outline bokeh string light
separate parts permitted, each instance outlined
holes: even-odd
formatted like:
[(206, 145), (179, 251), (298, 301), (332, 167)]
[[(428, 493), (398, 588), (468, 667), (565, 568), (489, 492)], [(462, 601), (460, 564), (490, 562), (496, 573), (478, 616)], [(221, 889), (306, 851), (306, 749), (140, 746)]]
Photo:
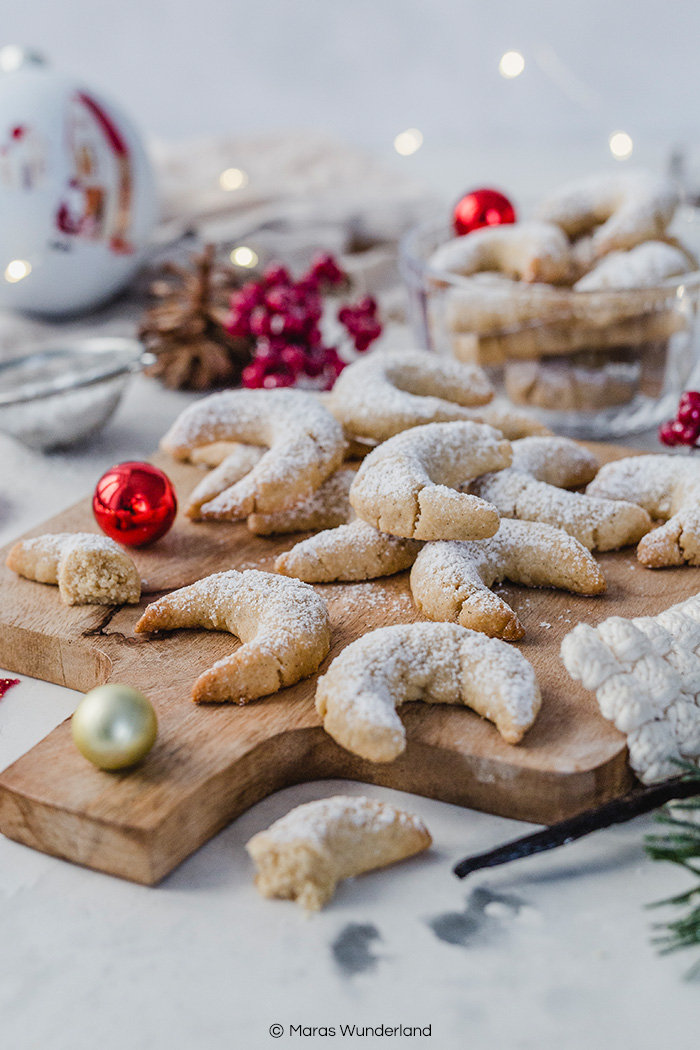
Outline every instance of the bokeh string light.
[(403, 156), (408, 156), (413, 154), (420, 148), (423, 143), (423, 136), (420, 130), (416, 128), (410, 128), (398, 134), (394, 140), (394, 148), (397, 153)]
[(16, 283), (27, 277), (32, 272), (32, 266), (28, 261), (16, 259), (10, 262), (5, 269), (4, 274), (5, 280), (9, 283)]
[(249, 180), (248, 175), (242, 170), (236, 167), (231, 167), (223, 171), (219, 177), (219, 184), (221, 188), (226, 191), (234, 191), (242, 188), (246, 186)]
[(230, 254), (230, 260), (235, 265), (246, 268), (254, 268), (257, 264), (259, 260), (257, 253), (248, 246), (242, 245), (233, 249)]
[(513, 50), (509, 50), (503, 54), (499, 62), (498, 70), (501, 76), (507, 79), (513, 79), (521, 75), (525, 68), (525, 61), (524, 57), (519, 51)]

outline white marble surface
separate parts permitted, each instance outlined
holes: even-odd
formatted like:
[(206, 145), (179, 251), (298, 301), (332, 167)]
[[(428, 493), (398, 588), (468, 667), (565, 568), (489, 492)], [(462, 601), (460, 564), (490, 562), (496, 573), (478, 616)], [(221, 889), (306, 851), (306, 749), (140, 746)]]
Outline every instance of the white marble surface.
[[(527, 825), (388, 790), (335, 781), (303, 785), (280, 792), (248, 811), (155, 888), (144, 888), (56, 860), (0, 838), (0, 1034), (2, 1045), (20, 1050), (193, 1050), (257, 1050), (271, 1046), (473, 1048), (590, 1050), (603, 1045), (649, 1050), (664, 1046), (690, 1050), (697, 1046), (698, 985), (682, 981), (692, 956), (659, 959), (648, 942), (652, 915), (644, 911), (645, 904), (683, 888), (686, 880), (669, 867), (645, 860), (641, 845), (648, 819), (601, 833), (561, 850), (459, 881), (450, 872), (455, 860), (529, 830)], [(365, 793), (407, 806), (426, 820), (435, 840), (431, 852), (395, 868), (346, 882), (326, 911), (307, 920), (293, 904), (260, 900), (252, 886), (252, 867), (243, 848), (248, 838), (298, 803), (338, 792)], [(16, 756), (72, 711), (78, 694), (25, 679), (1, 701), (0, 765)], [(432, 1026), (431, 1038), (341, 1038), (339, 1024), (380, 1025)], [(336, 1037), (289, 1035), (289, 1025), (336, 1026)], [(286, 1035), (274, 1041), (267, 1032), (271, 1024), (283, 1024)]]

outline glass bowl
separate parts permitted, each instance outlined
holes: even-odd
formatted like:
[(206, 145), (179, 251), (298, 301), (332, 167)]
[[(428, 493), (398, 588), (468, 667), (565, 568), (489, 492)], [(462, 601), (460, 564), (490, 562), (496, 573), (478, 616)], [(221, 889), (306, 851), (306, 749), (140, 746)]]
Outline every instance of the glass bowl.
[(39, 349), (27, 355), (0, 363), (0, 429), (26, 445), (43, 451), (71, 446), (98, 432), (107, 422), (115, 410), (132, 373), (140, 371), (154, 359), (144, 351), (143, 346), (138, 340), (118, 337), (99, 337)]
[(688, 387), (700, 357), (700, 327), (698, 317), (700, 270), (645, 288), (575, 292), (570, 288), (514, 282), (493, 273), (468, 277), (432, 268), (429, 261), (436, 248), (454, 237), (449, 223), (433, 221), (408, 232), (400, 247), (400, 269), (408, 291), (411, 320), (416, 338), (425, 349), (484, 366), (498, 394), (519, 411), (529, 412), (558, 433), (589, 439), (615, 438), (646, 430), (675, 415), (679, 394)]

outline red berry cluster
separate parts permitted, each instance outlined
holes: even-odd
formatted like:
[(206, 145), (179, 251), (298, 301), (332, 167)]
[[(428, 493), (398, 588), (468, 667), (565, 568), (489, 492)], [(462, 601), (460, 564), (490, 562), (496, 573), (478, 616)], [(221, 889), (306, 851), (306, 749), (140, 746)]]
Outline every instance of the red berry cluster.
[(700, 392), (694, 391), (686, 391), (681, 396), (676, 418), (661, 425), (659, 432), (659, 440), (665, 444), (671, 446), (682, 445), (695, 446), (700, 438)]
[(367, 350), (373, 341), (377, 339), (382, 333), (382, 327), (377, 316), (378, 308), (375, 298), (368, 296), (363, 298), (354, 306), (343, 306), (338, 313), (338, 319), (345, 327), (353, 339), (356, 351), (361, 353)]
[[(314, 260), (309, 271), (295, 282), (285, 267), (278, 265), (267, 267), (259, 281), (248, 282), (231, 297), (231, 309), (226, 326), (230, 335), (249, 339), (255, 343), (253, 360), (242, 372), (243, 386), (250, 388), (272, 388), (292, 386), (301, 378), (325, 389), (330, 389), (345, 365), (336, 348), (324, 345), (320, 325), (323, 310), (322, 295), (346, 282), (345, 274), (331, 255), (321, 254)], [(373, 299), (367, 298), (355, 306), (342, 308), (338, 317), (352, 335), (357, 350), (365, 350), (381, 333), (381, 326), (376, 316), (377, 306)]]

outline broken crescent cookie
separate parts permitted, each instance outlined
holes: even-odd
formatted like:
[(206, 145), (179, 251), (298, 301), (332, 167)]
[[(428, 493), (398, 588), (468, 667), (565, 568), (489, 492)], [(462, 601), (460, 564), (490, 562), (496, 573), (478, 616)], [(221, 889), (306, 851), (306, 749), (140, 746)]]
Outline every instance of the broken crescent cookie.
[(492, 399), (493, 391), (481, 368), (441, 358), (422, 350), (376, 353), (356, 361), (343, 370), (334, 387), (328, 407), (349, 433), (360, 437), (383, 441), (409, 428), (428, 423), (470, 419), (468, 408), (483, 405)]
[(90, 533), (57, 533), (17, 542), (10, 551), (6, 563), (9, 568), (22, 576), (39, 582), (58, 585), (61, 599), (67, 605), (139, 603), (141, 591), (141, 581), (133, 560), (110, 538)]
[(291, 550), (280, 555), (274, 564), (277, 572), (311, 583), (367, 580), (394, 574), (411, 566), (421, 547), (421, 542), (382, 533), (364, 521), (357, 519), (351, 523), (321, 532), (295, 545)]
[(560, 486), (580, 486), (596, 474), (596, 460), (590, 453), (566, 438), (527, 438), (513, 443), (513, 466), (506, 470), (485, 475), (469, 485), (469, 490), (496, 506), (501, 517), (548, 524), (564, 531), (591, 550), (613, 550), (639, 541), (652, 527), (651, 519), (644, 509), (632, 502), (611, 500), (569, 491)]
[(637, 549), (638, 560), (648, 568), (658, 568), (685, 564), (700, 565), (700, 464), (692, 460), (670, 455), (658, 454), (624, 458), (604, 465), (586, 490), (588, 494), (612, 500), (627, 500), (640, 506), (653, 518), (666, 522), (642, 537)]
[(198, 677), (193, 686), (192, 699), (199, 703), (232, 701), (243, 705), (253, 699), (273, 693), (313, 673), (330, 650), (330, 622), (325, 602), (306, 584), (274, 574), (253, 570), (239, 571), (232, 570), (207, 577), (190, 586), (175, 591), (149, 605), (134, 628), (137, 633), (198, 627), (231, 632), (245, 644), (233, 654), (220, 660)]
[(390, 762), (406, 749), (406, 732), (395, 708), (408, 701), (421, 700), (426, 702), (467, 706), (494, 723), (507, 743), (517, 744), (535, 720), (542, 700), (532, 665), (509, 644), (451, 623), (420, 623), (408, 625), (396, 625), (371, 631), (344, 649), (318, 681), (315, 707), (323, 719), (324, 728), (339, 745), (371, 762)]
[(311, 394), (296, 390), (248, 390), (242, 389), (215, 394), (193, 404), (180, 415), (161, 442), (163, 448), (177, 459), (186, 459), (197, 447), (221, 441), (236, 441), (268, 448), (256, 466), (240, 480), (201, 506), (198, 512), (203, 519), (228, 520), (247, 516), (252, 513), (273, 513), (291, 506), (310, 495), (341, 465), (346, 446), (341, 425)]
[(427, 544), (418, 555), (411, 572), (410, 585), (415, 603), (422, 614), (435, 621), (455, 622), (493, 637), (512, 641), (523, 637), (525, 631), (517, 615), (505, 601), (489, 589), (493, 584), (505, 580), (531, 587), (551, 587), (585, 595), (601, 594), (607, 586), (602, 571), (587, 549), (575, 539), (557, 528), (535, 522), (503, 520), (496, 535), (488, 539), (470, 542), (442, 541)]
[(247, 842), (246, 848), (257, 868), (255, 885), (263, 897), (293, 899), (307, 911), (318, 911), (331, 899), (339, 881), (394, 863), (423, 851), (431, 845), (431, 836), (420, 818), (385, 803), (364, 797), (336, 796), (300, 805)]
[(352, 517), (352, 509), (349, 502), (349, 491), (356, 472), (349, 469), (341, 469), (332, 475), (319, 489), (304, 500), (285, 510), (270, 515), (256, 514), (250, 515), (247, 520), (249, 530), (258, 535), (267, 535), (334, 528), (346, 524)]
[(626, 172), (590, 177), (568, 184), (542, 202), (537, 210), (537, 219), (558, 225), (570, 238), (577, 238), (592, 232), (593, 255), (600, 257), (614, 250), (629, 249), (642, 242), (662, 237), (674, 214), (678, 201), (677, 193), (670, 182), (658, 180), (644, 172)]
[(569, 279), (572, 262), (568, 238), (557, 225), (547, 222), (532, 221), (483, 227), (473, 231), (467, 236), (460, 236), (440, 246), (429, 259), (429, 269), (433, 271), (447, 271), (467, 277), (484, 271), (497, 272), (528, 282), (558, 283)]
[(358, 516), (382, 532), (413, 539), (475, 539), (493, 535), (498, 527), (498, 514), (494, 507), (475, 496), (457, 491), (457, 486), (488, 471), (501, 469), (511, 464), (511, 445), (492, 427), (471, 422), (431, 423), (405, 431), (379, 446), (361, 464), (350, 490), (350, 503)]

